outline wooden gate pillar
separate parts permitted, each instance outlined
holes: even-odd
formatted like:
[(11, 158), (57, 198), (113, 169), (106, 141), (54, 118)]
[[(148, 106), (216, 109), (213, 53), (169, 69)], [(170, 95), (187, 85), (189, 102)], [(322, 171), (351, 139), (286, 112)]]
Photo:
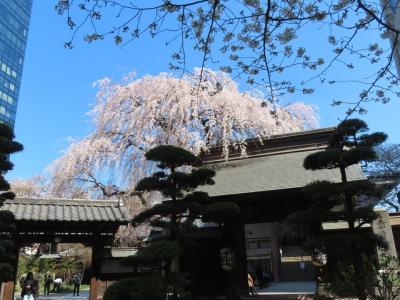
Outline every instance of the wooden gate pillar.
[(102, 251), (101, 250), (101, 244), (95, 243), (94, 243), (92, 247), (92, 260), (90, 284), (90, 291), (89, 300), (96, 300), (98, 299), (100, 284), (97, 282), (101, 279), (99, 278), (101, 265), (100, 255)]
[(233, 248), (235, 256), (234, 266), (233, 270), (227, 272), (227, 285), (226, 289), (228, 298), (233, 300), (240, 299), (240, 295), (248, 296), (247, 271), (247, 261), (245, 239), (245, 233), (244, 222), (239, 218), (231, 222), (224, 223), (224, 240), (226, 241), (227, 245)]
[(8, 281), (3, 283), (1, 288), (2, 294), (0, 294), (0, 299), (3, 300), (12, 300), (14, 299), (14, 295), (16, 280), (18, 264), (19, 254), (19, 249), (20, 245), (16, 243), (15, 246), (15, 250), (14, 254), (16, 258), (15, 262), (14, 263), (14, 269), (13, 280)]
[(104, 288), (101, 276), (101, 267), (102, 259), (108, 255), (109, 255), (108, 251), (105, 247), (107, 242), (94, 242), (92, 249), (92, 271), (90, 281), (90, 291), (89, 300), (97, 300), (102, 299), (104, 290)]
[(15, 283), (14, 281), (3, 282), (3, 296), (2, 300), (13, 300), (14, 293)]

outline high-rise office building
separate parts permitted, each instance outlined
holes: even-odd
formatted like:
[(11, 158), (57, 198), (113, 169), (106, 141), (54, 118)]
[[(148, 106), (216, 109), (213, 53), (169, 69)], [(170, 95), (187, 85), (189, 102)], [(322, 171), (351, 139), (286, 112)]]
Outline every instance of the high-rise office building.
[[(400, 30), (400, 0), (380, 0), (384, 14), (386, 22), (391, 26), (397, 30)], [(396, 34), (393, 32), (389, 32), (384, 36), (390, 38), (393, 50), (394, 61), (396, 65), (398, 76), (400, 76), (400, 36), (396, 38)]]
[(0, 122), (8, 124), (12, 127), (14, 127), (23, 66), (31, 11), (32, 5), (32, 0), (0, 0)]

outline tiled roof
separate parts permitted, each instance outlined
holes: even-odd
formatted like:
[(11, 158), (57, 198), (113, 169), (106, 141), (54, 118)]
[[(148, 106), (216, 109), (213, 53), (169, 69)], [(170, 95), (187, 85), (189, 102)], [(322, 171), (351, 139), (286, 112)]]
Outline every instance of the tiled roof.
[(400, 224), (400, 214), (398, 213), (390, 213), (390, 222), (391, 226), (399, 226)]
[[(339, 170), (337, 169), (310, 171), (303, 168), (303, 162), (305, 157), (310, 154), (320, 150), (309, 148), (307, 149), (282, 152), (249, 157), (221, 162), (209, 163), (203, 166), (213, 168), (216, 172), (215, 181), (215, 185), (202, 186), (201, 190), (209, 193), (210, 196), (219, 196), (250, 193), (268, 191), (279, 190), (303, 187), (309, 183), (316, 180), (327, 180), (335, 182), (339, 182), (341, 179)], [(347, 169), (348, 176), (348, 180), (353, 181), (366, 179), (359, 165), (353, 165)]]
[[(334, 126), (329, 128), (322, 128), (310, 130), (300, 131), (283, 134), (272, 135), (260, 139), (258, 138), (246, 140), (246, 152), (248, 156), (254, 156), (265, 155), (279, 152), (301, 150), (312, 147), (315, 148), (324, 148), (327, 146), (335, 131)], [(201, 154), (203, 162), (220, 162), (225, 160), (225, 156), (223, 146), (221, 143), (210, 147), (209, 152)], [(243, 155), (240, 147), (232, 146), (229, 150), (229, 159), (238, 159)]]
[(23, 221), (43, 221), (72, 222), (105, 222), (128, 223), (131, 218), (126, 208), (119, 201), (103, 200), (82, 200), (60, 199), (19, 198), (12, 200), (7, 200), (0, 209), (1, 210), (13, 212), (16, 220)]

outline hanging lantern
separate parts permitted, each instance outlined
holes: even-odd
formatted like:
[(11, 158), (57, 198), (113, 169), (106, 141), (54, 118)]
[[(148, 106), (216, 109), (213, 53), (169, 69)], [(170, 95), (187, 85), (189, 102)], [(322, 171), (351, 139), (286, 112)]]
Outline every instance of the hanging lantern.
[(226, 271), (230, 271), (234, 269), (235, 261), (235, 255), (233, 249), (230, 247), (222, 247), (220, 251), (220, 261), (222, 269)]

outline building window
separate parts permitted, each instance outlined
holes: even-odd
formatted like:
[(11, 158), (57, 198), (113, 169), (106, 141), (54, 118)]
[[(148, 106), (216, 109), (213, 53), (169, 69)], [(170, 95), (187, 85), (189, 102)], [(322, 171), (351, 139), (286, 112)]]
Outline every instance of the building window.
[(13, 70), (7, 65), (3, 62), (1, 62), (1, 70), (8, 75), (13, 77), (16, 78), (17, 76), (17, 75), (16, 71)]
[(254, 239), (248, 239), (247, 242), (247, 248), (248, 250), (263, 249), (270, 249), (271, 247), (271, 238), (262, 238), (258, 239), (256, 238)]
[(0, 91), (0, 98), (12, 105), (14, 101), (13, 102), (13, 98), (5, 93)]
[(14, 92), (15, 90), (15, 85), (5, 80), (4, 82), (4, 86)]

